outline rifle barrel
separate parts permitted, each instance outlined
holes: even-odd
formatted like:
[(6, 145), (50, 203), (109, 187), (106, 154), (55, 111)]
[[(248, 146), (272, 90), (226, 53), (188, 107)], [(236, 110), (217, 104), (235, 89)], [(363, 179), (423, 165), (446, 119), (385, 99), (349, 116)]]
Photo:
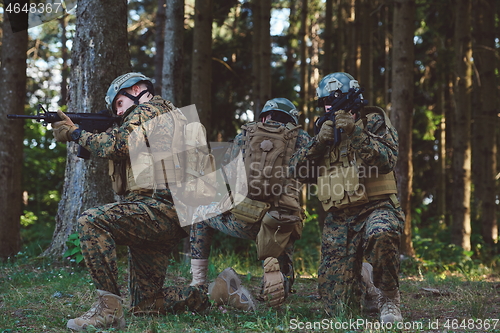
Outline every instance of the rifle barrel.
[(13, 114), (9, 114), (6, 116), (10, 119), (44, 119), (44, 117), (39, 115), (23, 115)]

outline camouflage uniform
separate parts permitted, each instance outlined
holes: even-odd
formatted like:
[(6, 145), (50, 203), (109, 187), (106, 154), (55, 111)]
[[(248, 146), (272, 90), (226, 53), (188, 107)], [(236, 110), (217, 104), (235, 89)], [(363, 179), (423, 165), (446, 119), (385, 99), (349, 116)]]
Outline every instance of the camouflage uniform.
[[(136, 306), (145, 300), (157, 298), (159, 293), (166, 296), (166, 307), (172, 310), (182, 308), (184, 304), (194, 310), (200, 310), (207, 306), (206, 286), (181, 288), (169, 288), (162, 290), (164, 284), (171, 251), (187, 234), (180, 226), (169, 188), (153, 190), (126, 191), (123, 202), (112, 203), (87, 210), (78, 218), (78, 223), (82, 252), (96, 288), (120, 295), (116, 253), (116, 245), (128, 245), (129, 277), (129, 286), (131, 297), (131, 306)], [(124, 115), (122, 124), (108, 132), (94, 134), (83, 131), (77, 143), (85, 147), (96, 156), (116, 161), (127, 161), (130, 168), (128, 138), (131, 132), (148, 121), (175, 108), (170, 102), (164, 100), (159, 96), (154, 96), (150, 101), (130, 108)], [(164, 142), (158, 142), (165, 148), (171, 147), (173, 124), (165, 127)]]
[[(228, 212), (221, 213), (218, 207), (218, 203), (214, 203), (206, 206), (201, 206), (196, 210), (197, 220), (204, 220), (191, 226), (190, 242), (191, 240), (191, 254), (193, 259), (209, 259), (212, 238), (216, 230), (220, 231), (230, 236), (238, 238), (255, 240), (260, 229), (261, 222), (253, 223), (247, 223), (236, 218), (232, 213)], [(282, 255), (277, 258), (280, 264), (280, 269), (285, 276), (290, 273), (290, 266), (293, 261), (293, 245), (295, 240), (291, 237)], [(236, 158), (240, 152), (243, 146), (243, 134), (237, 134), (231, 147), (225, 155), (224, 160), (228, 162)], [(310, 142), (311, 138), (304, 130), (300, 129), (295, 145), (295, 149), (305, 146)], [(235, 178), (234, 173), (236, 170), (227, 169), (227, 174), (228, 178)], [(270, 119), (268, 122), (276, 124), (281, 124)]]
[[(324, 300), (327, 310), (337, 314), (345, 304), (355, 312), (359, 311), (362, 286), (361, 281), (361, 266), (364, 258), (373, 265), (373, 277), (375, 286), (384, 290), (393, 290), (399, 287), (398, 277), (400, 260), (399, 255), (400, 238), (404, 228), (404, 215), (397, 201), (388, 197), (370, 201), (364, 205), (337, 210), (333, 209), (328, 212), (323, 229), (321, 254), (322, 258), (318, 274), (319, 293)], [(396, 163), (398, 152), (398, 140), (397, 133), (391, 124), (386, 125), (383, 116), (377, 113), (368, 114), (364, 130), (356, 125), (350, 136), (350, 147), (362, 161), (364, 165), (376, 167), (381, 174), (391, 172)], [(319, 142), (316, 135), (309, 145), (300, 150), (292, 157), (291, 165), (296, 168), (304, 166), (306, 161), (319, 159), (332, 148)]]

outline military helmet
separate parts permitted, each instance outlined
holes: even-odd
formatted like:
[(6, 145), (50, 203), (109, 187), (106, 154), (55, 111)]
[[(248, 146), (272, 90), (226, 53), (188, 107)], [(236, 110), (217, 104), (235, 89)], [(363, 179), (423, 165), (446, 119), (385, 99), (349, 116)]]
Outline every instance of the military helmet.
[(259, 116), (261, 118), (265, 116), (269, 113), (274, 111), (278, 111), (279, 113), (286, 114), (290, 119), (289, 121), (296, 125), (298, 124), (298, 112), (294, 104), (289, 100), (285, 98), (273, 98), (275, 99), (268, 100), (265, 104)]
[(320, 82), (316, 90), (316, 94), (319, 99), (329, 96), (331, 92), (339, 90), (343, 93), (347, 93), (350, 88), (359, 88), (359, 84), (357, 80), (349, 74), (344, 72), (337, 72), (326, 75)]
[[(109, 110), (114, 111), (114, 101), (117, 96), (122, 89), (129, 88), (142, 81), (146, 81), (149, 90), (153, 89), (152, 80), (144, 75), (140, 73), (135, 72), (131, 72), (119, 76), (115, 79), (113, 81), (109, 87), (105, 99), (106, 105)], [(154, 93), (152, 90), (151, 92), (153, 95)]]

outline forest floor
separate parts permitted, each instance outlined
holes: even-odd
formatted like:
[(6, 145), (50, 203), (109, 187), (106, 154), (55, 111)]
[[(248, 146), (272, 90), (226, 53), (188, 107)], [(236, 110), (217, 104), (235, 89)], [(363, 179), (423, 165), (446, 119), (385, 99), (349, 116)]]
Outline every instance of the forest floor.
[[(212, 306), (206, 313), (198, 314), (188, 312), (158, 317), (139, 317), (127, 316), (127, 328), (121, 332), (155, 333), (162, 332), (377, 332), (500, 332), (500, 275), (491, 273), (480, 275), (469, 275), (445, 273), (401, 277), (402, 313), (405, 321), (397, 327), (384, 327), (379, 324), (377, 315), (365, 315), (351, 319), (328, 317), (324, 311), (322, 301), (318, 299), (316, 279), (308, 275), (299, 276), (294, 284), (295, 293), (291, 294), (284, 305), (278, 309), (272, 309), (259, 302), (256, 313), (247, 313), (229, 308)], [(83, 314), (94, 302), (95, 292), (86, 269), (72, 265), (52, 263), (42, 259), (30, 260), (0, 264), (0, 333), (15, 332), (70, 332), (66, 327), (67, 320)], [(176, 263), (168, 272), (167, 285), (186, 285), (190, 282), (189, 265)], [(255, 296), (259, 292), (261, 277), (258, 266), (253, 274), (244, 272), (241, 267), (235, 267), (245, 285)], [(126, 291), (126, 262), (120, 262), (122, 290)], [(213, 266), (208, 277), (213, 278), (217, 275)], [(117, 332), (113, 328), (102, 332)], [(101, 332), (100, 330), (88, 330), (92, 332)]]

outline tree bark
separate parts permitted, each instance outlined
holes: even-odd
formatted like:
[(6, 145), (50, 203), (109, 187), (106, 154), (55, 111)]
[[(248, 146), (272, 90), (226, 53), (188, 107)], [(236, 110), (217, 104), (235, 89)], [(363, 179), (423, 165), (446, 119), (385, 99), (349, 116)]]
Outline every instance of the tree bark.
[(474, 61), (478, 74), (476, 82), (478, 104), (474, 114), (474, 140), (473, 155), (474, 193), (478, 219), (480, 223), (483, 240), (488, 244), (493, 245), (498, 237), (498, 231), (496, 215), (496, 183), (497, 155), (496, 128), (498, 124), (497, 109), (497, 86), (495, 74), (495, 0), (480, 0), (474, 7), (475, 15), (474, 38), (475, 42), (474, 53)]
[(401, 253), (411, 256), (415, 255), (412, 243), (411, 216), (411, 198), (413, 178), (412, 149), (413, 105), (414, 87), (413, 76), (414, 48), (413, 43), (415, 12), (415, 4), (414, 0), (396, 0), (394, 8), (393, 31), (393, 48), (392, 52), (393, 56), (392, 69), (392, 104), (391, 119), (399, 134), (399, 154), (395, 171), (400, 202), (403, 210), (406, 216), (404, 232), (401, 243)]
[(441, 222), (445, 222), (446, 208), (446, 190), (447, 186), (446, 177), (446, 133), (447, 129), (446, 127), (447, 121), (445, 109), (445, 100), (446, 78), (442, 70), (439, 74), (437, 95), (436, 106), (436, 113), (442, 116), (437, 133), (438, 143), (438, 170), (437, 175), (438, 177), (436, 194), (437, 208), (437, 215), (440, 221)]
[(165, 99), (169, 100), (176, 106), (182, 106), (183, 78), (183, 55), (184, 51), (183, 47), (184, 25), (184, 0), (169, 0), (166, 9), (166, 15), (169, 19), (165, 21), (165, 30), (164, 43), (163, 60), (162, 83), (162, 95)]
[(361, 17), (360, 18), (360, 34), (361, 32), (360, 41), (361, 55), (360, 59), (361, 63), (360, 68), (360, 75), (359, 77), (360, 83), (365, 89), (362, 96), (372, 103), (374, 102), (373, 97), (373, 31), (371, 13), (372, 10), (371, 5), (372, 0), (362, 0), (360, 6)]
[(388, 5), (384, 5), (383, 11), (384, 37), (384, 74), (383, 72), (384, 78), (384, 105), (389, 105), (391, 98), (390, 81), (391, 83), (391, 59), (390, 55), (391, 45), (391, 35), (390, 30), (391, 16), (391, 12)]
[(453, 140), (453, 156), (452, 160), (453, 168), (453, 183), (454, 195), (452, 211), (453, 220), (452, 225), (452, 242), (465, 250), (470, 251), (471, 247), (470, 239), (471, 233), (470, 205), (471, 191), (471, 101), (472, 79), (472, 65), (470, 60), (472, 56), (471, 39), (471, 0), (457, 0), (455, 19), (455, 70), (456, 74), (454, 87), (455, 105), (455, 121)]
[(271, 48), (270, 24), (271, 8), (271, 0), (261, 0), (261, 28), (260, 32), (261, 34), (260, 42), (261, 44), (260, 49), (261, 53), (260, 70), (261, 89), (260, 90), (260, 99), (263, 106), (267, 100), (271, 99)]
[(261, 5), (260, 0), (253, 0), (251, 4), (252, 12), (252, 22), (253, 26), (252, 33), (252, 94), (253, 109), (255, 118), (256, 120), (262, 108), (264, 102), (260, 101), (261, 92), (261, 76), (260, 78), (261, 70), (261, 42), (260, 42), (262, 26), (262, 22)]
[(290, 4), (289, 26), (287, 36), (286, 60), (285, 67), (285, 74), (286, 80), (292, 80), (294, 76), (295, 70), (295, 66), (297, 61), (294, 56), (299, 52), (295, 46), (298, 42), (298, 36), (299, 16), (297, 13), (297, 5), (300, 1), (296, 0), (292, 0)]
[[(154, 79), (155, 80), (154, 85), (155, 93), (160, 94), (162, 90), (163, 67), (164, 57), (165, 40), (166, 20), (166, 6), (167, 8), (166, 0), (157, 0), (157, 9), (155, 21), (155, 45), (156, 53), (154, 59), (155, 70)], [(183, 16), (179, 17), (173, 16), (168, 19), (173, 21), (183, 19)], [(169, 1), (169, 7), (173, 6)]]
[[(127, 2), (123, 0), (96, 1), (90, 0), (80, 0), (76, 10), (76, 32), (73, 43), (72, 58), (72, 70), (70, 82), (70, 95), (68, 105), (68, 112), (98, 112), (103, 109), (105, 95), (110, 84), (114, 78), (130, 70), (130, 58), (127, 40)], [(108, 161), (93, 157), (86, 161), (75, 156), (77, 147), (75, 143), (68, 143), (67, 164), (65, 174), (65, 181), (56, 219), (56, 226), (52, 241), (44, 255), (55, 257), (61, 257), (66, 247), (65, 242), (70, 234), (75, 233), (77, 217), (86, 209), (114, 201), (114, 196), (108, 174)]]
[(7, 258), (18, 253), (21, 249), (20, 228), (20, 217), (22, 213), (22, 197), (21, 188), (23, 152), (23, 139), (24, 133), (22, 120), (5, 121), (7, 114), (23, 114), (26, 97), (26, 67), (28, 39), (27, 29), (13, 32), (10, 25), (9, 16), (14, 20), (19, 19), (13, 15), (8, 15), (4, 12), (2, 51), (1, 55), (0, 82), (0, 105), (3, 105), (0, 109), (0, 131), (2, 135), (0, 141), (0, 184), (2, 184), (2, 191), (0, 191), (0, 210), (2, 214), (0, 221), (0, 258)]
[[(213, 0), (195, 0), (195, 19), (193, 43), (193, 55), (191, 85), (191, 103), (195, 104), (202, 124), (207, 128), (207, 130), (211, 128), (210, 124), (211, 118), (211, 91), (212, 69), (212, 30)], [(212, 133), (207, 133), (210, 140)]]
[(323, 60), (323, 71), (322, 75), (325, 76), (332, 72), (333, 64), (333, 51), (332, 53), (333, 47), (333, 0), (326, 0), (325, 5), (325, 28), (323, 34), (324, 43), (323, 46), (324, 53)]
[(307, 42), (308, 40), (308, 4), (309, 0), (302, 0), (301, 13), (301, 23), (299, 32), (300, 46), (300, 66), (299, 70), (300, 80), (299, 105), (298, 110), (302, 112), (304, 116), (307, 116), (307, 98), (308, 84), (309, 82), (307, 78), (308, 70), (307, 62), (308, 54)]
[[(336, 68), (331, 72), (341, 72), (348, 71), (347, 68), (347, 52), (349, 43), (348, 32), (350, 31), (348, 28), (350, 24), (349, 9), (350, 7), (349, 2), (352, 0), (338, 0), (337, 7), (337, 27), (334, 34), (336, 37), (335, 44), (336, 64)], [(324, 73), (326, 75), (330, 73)]]
[(68, 97), (68, 85), (69, 69), (68, 62), (69, 54), (67, 46), (66, 30), (68, 18), (68, 16), (64, 16), (59, 19), (61, 30), (61, 58), (62, 62), (61, 71), (61, 84), (60, 99), (58, 103), (59, 107), (60, 106), (66, 105)]

